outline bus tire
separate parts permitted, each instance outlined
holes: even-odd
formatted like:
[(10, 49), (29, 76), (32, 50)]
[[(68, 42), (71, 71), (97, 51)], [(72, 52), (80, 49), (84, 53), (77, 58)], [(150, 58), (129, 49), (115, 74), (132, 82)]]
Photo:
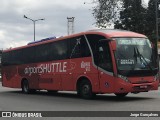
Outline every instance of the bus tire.
[(120, 98), (126, 97), (125, 96), (129, 93), (115, 93), (116, 96)]
[(22, 92), (26, 94), (29, 94), (31, 90), (29, 89), (29, 85), (28, 80), (23, 80), (22, 83)]
[(81, 97), (85, 99), (89, 99), (93, 98), (93, 94), (94, 95), (92, 91), (92, 86), (90, 82), (91, 81), (86, 80), (82, 80), (80, 84), (79, 93), (78, 93)]

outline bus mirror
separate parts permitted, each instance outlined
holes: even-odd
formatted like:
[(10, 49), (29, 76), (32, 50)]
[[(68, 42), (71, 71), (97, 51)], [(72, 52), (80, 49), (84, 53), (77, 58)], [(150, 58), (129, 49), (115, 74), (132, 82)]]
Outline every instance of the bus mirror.
[(112, 50), (115, 51), (116, 51), (117, 47), (116, 45), (116, 41), (114, 40), (111, 41)]

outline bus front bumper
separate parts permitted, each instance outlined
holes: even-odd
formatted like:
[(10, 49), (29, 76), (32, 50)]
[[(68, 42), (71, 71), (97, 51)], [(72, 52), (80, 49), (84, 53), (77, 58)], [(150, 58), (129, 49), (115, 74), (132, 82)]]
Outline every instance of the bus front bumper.
[(155, 81), (151, 83), (136, 84), (130, 83), (119, 83), (116, 88), (115, 93), (130, 93), (128, 92), (134, 93), (143, 92), (147, 92), (151, 90), (158, 90), (159, 82), (160, 81)]

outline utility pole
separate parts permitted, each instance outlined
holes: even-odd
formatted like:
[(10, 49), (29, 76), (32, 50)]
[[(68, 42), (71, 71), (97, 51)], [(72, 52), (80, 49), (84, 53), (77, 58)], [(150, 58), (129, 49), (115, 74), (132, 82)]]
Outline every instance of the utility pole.
[(74, 21), (75, 17), (67, 17), (68, 22), (67, 23), (67, 31), (68, 35), (75, 33), (74, 32)]
[(158, 31), (159, 31), (158, 28), (158, 19), (159, 21), (158, 14), (158, 0), (155, 0), (155, 5), (156, 9), (155, 13), (156, 11), (155, 16), (156, 14), (155, 18), (156, 16), (156, 46), (159, 38)]
[(46, 20), (44, 19), (40, 19), (34, 20), (30, 18), (28, 18), (28, 17), (24, 15), (24, 18), (28, 19), (32, 21), (34, 25), (34, 42), (35, 40), (35, 23), (40, 20)]
[(158, 7), (159, 9), (159, 4), (158, 0), (155, 0), (155, 4), (156, 10), (155, 11), (156, 25), (156, 44), (155, 48), (157, 53), (156, 52), (157, 56), (157, 60), (158, 66), (157, 64), (158, 68), (158, 72), (159, 70), (159, 66), (160, 68), (159, 64), (159, 60), (158, 47), (159, 36), (158, 31), (159, 33), (158, 26), (159, 21), (158, 14), (158, 9), (159, 11)]

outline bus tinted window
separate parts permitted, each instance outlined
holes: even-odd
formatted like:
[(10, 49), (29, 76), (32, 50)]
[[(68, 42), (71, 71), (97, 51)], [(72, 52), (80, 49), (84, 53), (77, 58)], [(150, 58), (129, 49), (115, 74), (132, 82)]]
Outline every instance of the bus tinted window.
[[(17, 61), (21, 59), (24, 65), (25, 64), (30, 63), (34, 63), (35, 61), (35, 52), (33, 51), (35, 51), (34, 47), (28, 47), (30, 48), (26, 48), (22, 49), (22, 52), (20, 56), (17, 56), (16, 62)], [(16, 51), (15, 50), (15, 52), (16, 52)], [(17, 62), (17, 64), (18, 64), (18, 63)]]
[(67, 59), (67, 50), (68, 52), (67, 45), (67, 41), (59, 41), (51, 43), (50, 43), (37, 46), (35, 46), (36, 53), (35, 58), (36, 56), (36, 62), (40, 62), (47, 61), (56, 60)]
[(67, 59), (68, 57), (67, 52), (68, 54), (67, 41), (66, 39), (65, 41), (62, 41), (54, 42), (50, 45), (52, 46), (50, 47), (48, 52), (49, 52), (50, 59), (54, 60), (58, 60)]
[(3, 63), (1, 63), (5, 66), (6, 65), (12, 65), (25, 64), (32, 63), (49, 61), (56, 60), (61, 60), (65, 59), (74, 58), (87, 57), (91, 55), (90, 52), (89, 48), (85, 39), (83, 36), (79, 36), (81, 37), (77, 37), (64, 40), (52, 42), (53, 43), (48, 43), (34, 46), (21, 49), (22, 50), (16, 50), (4, 53), (3, 54)]
[(105, 39), (105, 37), (100, 35), (94, 35), (90, 34), (92, 35), (87, 35), (87, 38), (91, 47), (94, 59), (95, 66), (96, 65), (98, 65), (98, 45), (97, 47), (99, 40), (104, 39)]
[(2, 65), (12, 65), (15, 64), (13, 65), (22, 64), (22, 60), (20, 59), (21, 53), (21, 51), (17, 50), (18, 51), (13, 51), (5, 53), (2, 54)]
[(87, 43), (84, 37), (85, 36), (79, 36), (81, 37), (77, 37), (70, 39), (69, 44), (69, 49), (70, 47), (69, 54), (70, 58), (74, 58), (87, 57), (91, 56), (91, 54)]

